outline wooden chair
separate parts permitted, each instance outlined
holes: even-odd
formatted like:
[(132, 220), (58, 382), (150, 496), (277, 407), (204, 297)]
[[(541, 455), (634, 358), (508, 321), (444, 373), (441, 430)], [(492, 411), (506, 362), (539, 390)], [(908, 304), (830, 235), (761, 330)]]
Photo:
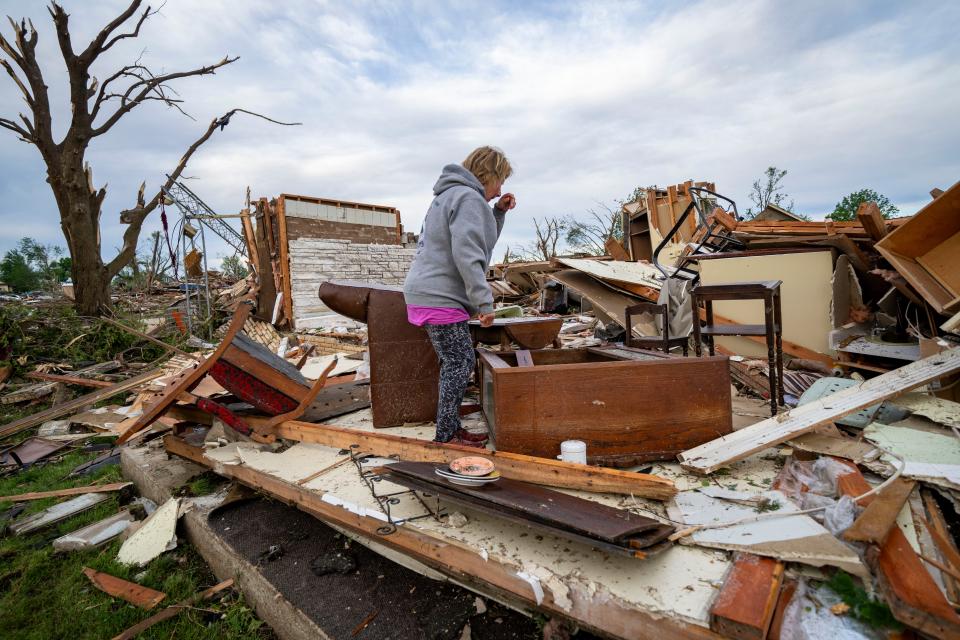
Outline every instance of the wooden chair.
[[(651, 349), (659, 349), (668, 354), (671, 348), (681, 346), (684, 357), (688, 356), (688, 337), (669, 337), (669, 320), (666, 305), (651, 303), (639, 303), (625, 308), (625, 323), (626, 329), (625, 346), (630, 347), (635, 347)], [(643, 313), (647, 313), (661, 317), (662, 329), (662, 335), (638, 338), (633, 335), (632, 326), (632, 317)]]

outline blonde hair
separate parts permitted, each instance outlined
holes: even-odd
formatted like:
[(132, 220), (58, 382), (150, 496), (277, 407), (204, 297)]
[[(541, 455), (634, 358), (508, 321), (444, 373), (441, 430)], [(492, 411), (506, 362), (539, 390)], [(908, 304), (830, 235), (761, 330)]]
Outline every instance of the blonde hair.
[(512, 167), (502, 150), (491, 146), (483, 146), (472, 151), (462, 163), (463, 167), (475, 175), (485, 187), (495, 181), (504, 182), (512, 173)]

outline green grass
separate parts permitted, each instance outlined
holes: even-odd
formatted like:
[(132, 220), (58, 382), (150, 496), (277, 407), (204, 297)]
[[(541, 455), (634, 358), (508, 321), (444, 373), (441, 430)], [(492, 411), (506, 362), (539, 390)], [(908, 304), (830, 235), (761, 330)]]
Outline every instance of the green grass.
[[(182, 538), (177, 549), (163, 554), (143, 568), (119, 565), (115, 559), (121, 543), (116, 541), (99, 550), (54, 554), (51, 543), (54, 538), (115, 513), (119, 506), (116, 494), (110, 494), (110, 498), (93, 509), (30, 536), (0, 538), (0, 626), (4, 639), (109, 638), (169, 605), (185, 599), (218, 582), (193, 548)], [(158, 624), (138, 637), (191, 639), (222, 638), (273, 638), (272, 632), (264, 627), (236, 591), (228, 591), (220, 601), (200, 603), (173, 619)], [(90, 475), (68, 480), (62, 480), (76, 465), (99, 454), (99, 452), (69, 454), (59, 463), (30, 469), (12, 477), (0, 479), (0, 495), (46, 490), (121, 480), (119, 466), (112, 466)], [(164, 592), (168, 596), (154, 611), (145, 611), (97, 590), (81, 572), (85, 566)], [(57, 499), (32, 501), (24, 513), (32, 513), (56, 503)], [(0, 511), (9, 508), (10, 502), (0, 502)]]

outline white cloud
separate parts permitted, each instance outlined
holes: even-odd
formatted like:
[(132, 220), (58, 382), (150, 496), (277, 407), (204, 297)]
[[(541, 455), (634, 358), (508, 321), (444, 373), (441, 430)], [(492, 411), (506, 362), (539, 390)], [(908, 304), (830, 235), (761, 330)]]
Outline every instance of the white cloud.
[[(637, 185), (677, 183), (689, 178), (710, 180), (745, 209), (750, 185), (769, 164), (789, 169), (785, 184), (801, 213), (823, 214), (848, 192), (869, 186), (905, 206), (922, 202), (931, 186), (947, 187), (960, 177), (958, 108), (960, 104), (960, 44), (951, 35), (960, 7), (949, 3), (804, 3), (800, 6), (748, 0), (659, 7), (644, 3), (484, 4), (287, 2), (283, 3), (170, 1), (145, 27), (142, 42), (116, 47), (98, 75), (146, 50), (144, 61), (169, 70), (211, 62), (228, 53), (242, 58), (212, 77), (192, 79), (178, 86), (196, 123), (155, 105), (145, 106), (91, 148), (96, 180), (111, 185), (104, 213), (104, 246), (116, 247), (122, 231), (115, 212), (129, 206), (141, 179), (155, 186), (210, 119), (232, 107), (243, 106), (282, 120), (303, 121), (303, 127), (285, 128), (240, 116), (203, 147), (187, 170), (193, 188), (217, 210), (236, 211), (249, 184), (255, 196), (293, 192), (399, 206), (407, 229), (417, 230), (441, 165), (462, 159), (475, 145), (493, 143), (505, 149), (517, 168), (507, 187), (519, 197), (501, 242), (515, 244), (531, 237), (533, 216), (579, 213), (628, 194)], [(0, 251), (13, 245), (25, 214), (50, 222), (21, 230), (58, 243), (56, 212), (35, 151), (7, 136), (0, 139), (6, 209), (0, 213)], [(67, 2), (80, 44), (126, 2), (88, 4)], [(62, 67), (43, 6), (9, 1), (0, 4), (12, 16), (29, 11), (40, 31), (44, 65)], [(13, 91), (0, 92), (0, 113), (19, 108)], [(55, 97), (64, 100), (62, 72), (48, 78)]]

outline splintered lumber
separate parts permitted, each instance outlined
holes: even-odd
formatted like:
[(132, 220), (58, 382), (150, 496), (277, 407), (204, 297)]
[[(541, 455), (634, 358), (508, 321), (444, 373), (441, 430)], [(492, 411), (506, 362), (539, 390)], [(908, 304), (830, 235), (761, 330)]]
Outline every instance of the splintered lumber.
[[(505, 452), (487, 451), (475, 448), (449, 444), (440, 444), (414, 438), (364, 431), (331, 425), (324, 425), (298, 421), (287, 421), (276, 425), (272, 431), (278, 438), (323, 445), (347, 450), (353, 445), (359, 445), (359, 451), (385, 457), (396, 455), (402, 460), (416, 462), (449, 462), (465, 455), (490, 457), (503, 477), (543, 485), (603, 493), (615, 493), (661, 500), (670, 499), (677, 491), (673, 481), (655, 475), (636, 473)], [(252, 417), (247, 420), (255, 427), (262, 421)]]
[[(954, 571), (960, 571), (960, 554), (950, 533), (942, 512), (931, 494), (923, 490), (922, 497), (928, 516), (924, 522), (936, 547), (946, 564)], [(944, 582), (951, 581), (955, 594), (959, 581), (953, 578), (951, 573), (951, 577), (944, 576)]]
[(141, 374), (128, 379), (60, 404), (55, 405), (48, 409), (10, 423), (0, 429), (0, 438), (4, 438), (70, 413), (74, 413), (88, 406), (109, 398), (115, 395), (129, 391), (162, 375), (163, 371), (158, 368)]
[(883, 542), (894, 525), (898, 515), (916, 485), (913, 481), (899, 478), (876, 495), (876, 499), (872, 500), (858, 518), (844, 533), (844, 538), (851, 541), (857, 541), (870, 542), (879, 544)]
[(865, 202), (860, 204), (857, 211), (857, 216), (858, 220), (868, 235), (875, 241), (881, 240), (887, 233), (886, 222), (881, 213), (878, 206), (875, 202)]
[(160, 603), (166, 596), (166, 594), (116, 577), (109, 574), (97, 571), (86, 566), (82, 571), (96, 587), (109, 595), (120, 598), (145, 610), (150, 610)]
[(95, 493), (106, 493), (121, 490), (131, 485), (133, 482), (120, 482), (102, 485), (95, 485), (39, 492), (35, 492), (4, 496), (0, 496), (0, 502), (20, 502), (47, 498), (50, 497), (62, 497)]
[(710, 612), (710, 628), (723, 636), (740, 640), (764, 640), (775, 612), (785, 568), (784, 563), (774, 559), (743, 553), (738, 555)]
[[(949, 603), (900, 528), (895, 526), (890, 531), (885, 540), (868, 551), (867, 558), (874, 571), (880, 591), (898, 621), (925, 634), (939, 638), (960, 637), (960, 618)], [(838, 477), (838, 489), (842, 495), (859, 496), (872, 489), (854, 465), (843, 462), (851, 468), (850, 473)], [(868, 505), (875, 500), (877, 496), (870, 496), (861, 502)]]
[(91, 379), (87, 379), (74, 376), (61, 375), (39, 372), (30, 372), (25, 375), (27, 378), (51, 382), (59, 382), (78, 386), (82, 386), (94, 388), (108, 388), (114, 384), (111, 382)]
[(147, 334), (130, 327), (105, 316), (101, 316), (99, 320), (105, 322), (123, 330), (141, 339), (152, 343), (181, 356), (195, 360), (199, 360), (199, 356), (183, 351), (175, 346), (161, 341)]
[(211, 598), (222, 591), (233, 586), (234, 580), (228, 579), (176, 604), (169, 606), (152, 616), (131, 627), (113, 638), (113, 640), (129, 640), (158, 623), (176, 616), (184, 609)]
[(679, 457), (683, 469), (700, 474), (707, 474), (830, 422), (960, 370), (960, 348), (955, 348), (909, 364), (836, 393), (806, 404), (681, 453)]

